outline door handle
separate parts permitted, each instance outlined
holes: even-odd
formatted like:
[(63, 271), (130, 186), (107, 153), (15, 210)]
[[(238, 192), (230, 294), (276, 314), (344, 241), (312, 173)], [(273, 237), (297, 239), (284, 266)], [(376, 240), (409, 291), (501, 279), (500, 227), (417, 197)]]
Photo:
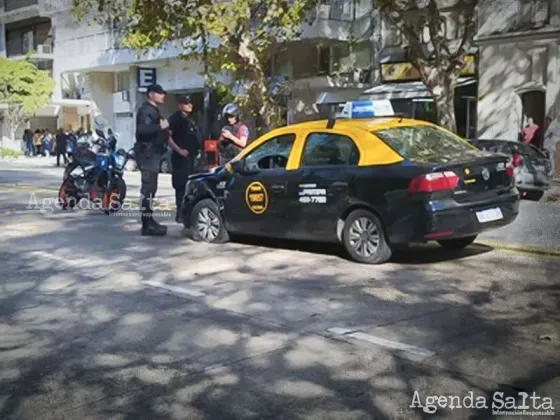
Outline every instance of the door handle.
[(285, 190), (285, 187), (286, 186), (278, 184), (280, 185), (274, 185), (272, 186), (272, 190), (275, 192), (280, 192)]
[(348, 182), (342, 181), (335, 181), (337, 182), (333, 182), (332, 187), (335, 188), (340, 189), (347, 188), (348, 186)]

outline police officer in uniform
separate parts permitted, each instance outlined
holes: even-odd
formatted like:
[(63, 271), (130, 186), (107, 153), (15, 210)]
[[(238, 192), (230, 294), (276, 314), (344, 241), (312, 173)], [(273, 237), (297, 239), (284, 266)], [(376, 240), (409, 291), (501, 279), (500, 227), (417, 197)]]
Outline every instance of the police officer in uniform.
[(167, 234), (167, 227), (156, 222), (153, 217), (153, 202), (157, 191), (160, 162), (165, 151), (169, 133), (169, 122), (161, 116), (159, 108), (164, 102), (166, 93), (160, 85), (155, 84), (148, 87), (147, 92), (147, 99), (137, 112), (135, 154), (137, 163), (141, 173), (142, 235), (163, 236)]
[(185, 193), (188, 176), (194, 172), (195, 168), (195, 162), (200, 156), (202, 145), (202, 137), (199, 128), (192, 118), (193, 106), (193, 102), (190, 95), (182, 95), (178, 98), (179, 106), (179, 110), (172, 115), (169, 120), (171, 135), (169, 143), (173, 151), (171, 159), (172, 165), (172, 185), (175, 190), (177, 211), (176, 220), (177, 223), (182, 223), (182, 212), (179, 210)]
[(241, 120), (241, 114), (237, 105), (230, 103), (225, 106), (222, 112), (223, 117), (227, 124), (222, 129), (221, 135), (219, 139), (220, 143), (219, 147), (220, 157), (220, 165), (223, 165), (232, 159), (248, 144), (249, 132), (248, 128)]

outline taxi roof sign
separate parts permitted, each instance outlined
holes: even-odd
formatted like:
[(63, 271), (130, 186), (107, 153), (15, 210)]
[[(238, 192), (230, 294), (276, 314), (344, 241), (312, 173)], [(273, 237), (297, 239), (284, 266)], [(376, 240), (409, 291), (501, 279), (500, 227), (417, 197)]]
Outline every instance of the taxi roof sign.
[(363, 118), (386, 117), (395, 116), (395, 114), (390, 100), (362, 100), (360, 101), (350, 101), (346, 103), (340, 115), (340, 118), (347, 118), (351, 119), (356, 118)]

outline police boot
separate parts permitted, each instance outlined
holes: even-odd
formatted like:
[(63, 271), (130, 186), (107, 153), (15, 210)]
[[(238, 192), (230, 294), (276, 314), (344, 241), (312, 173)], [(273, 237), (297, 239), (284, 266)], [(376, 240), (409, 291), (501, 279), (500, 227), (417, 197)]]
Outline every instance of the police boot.
[(141, 234), (144, 236), (165, 236), (167, 232), (167, 227), (161, 225), (154, 220), (151, 208), (148, 206), (142, 206), (145, 208), (142, 212), (142, 230)]

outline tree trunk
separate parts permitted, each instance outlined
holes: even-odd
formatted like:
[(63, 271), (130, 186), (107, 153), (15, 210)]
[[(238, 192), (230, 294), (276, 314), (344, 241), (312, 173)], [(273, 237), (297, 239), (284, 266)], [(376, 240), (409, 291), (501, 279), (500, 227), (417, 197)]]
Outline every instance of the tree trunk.
[(435, 79), (436, 83), (432, 83), (428, 84), (428, 88), (433, 98), (436, 112), (436, 117), (439, 125), (453, 132), (457, 132), (455, 114), (455, 93), (456, 79), (454, 75), (436, 71), (436, 75)]

